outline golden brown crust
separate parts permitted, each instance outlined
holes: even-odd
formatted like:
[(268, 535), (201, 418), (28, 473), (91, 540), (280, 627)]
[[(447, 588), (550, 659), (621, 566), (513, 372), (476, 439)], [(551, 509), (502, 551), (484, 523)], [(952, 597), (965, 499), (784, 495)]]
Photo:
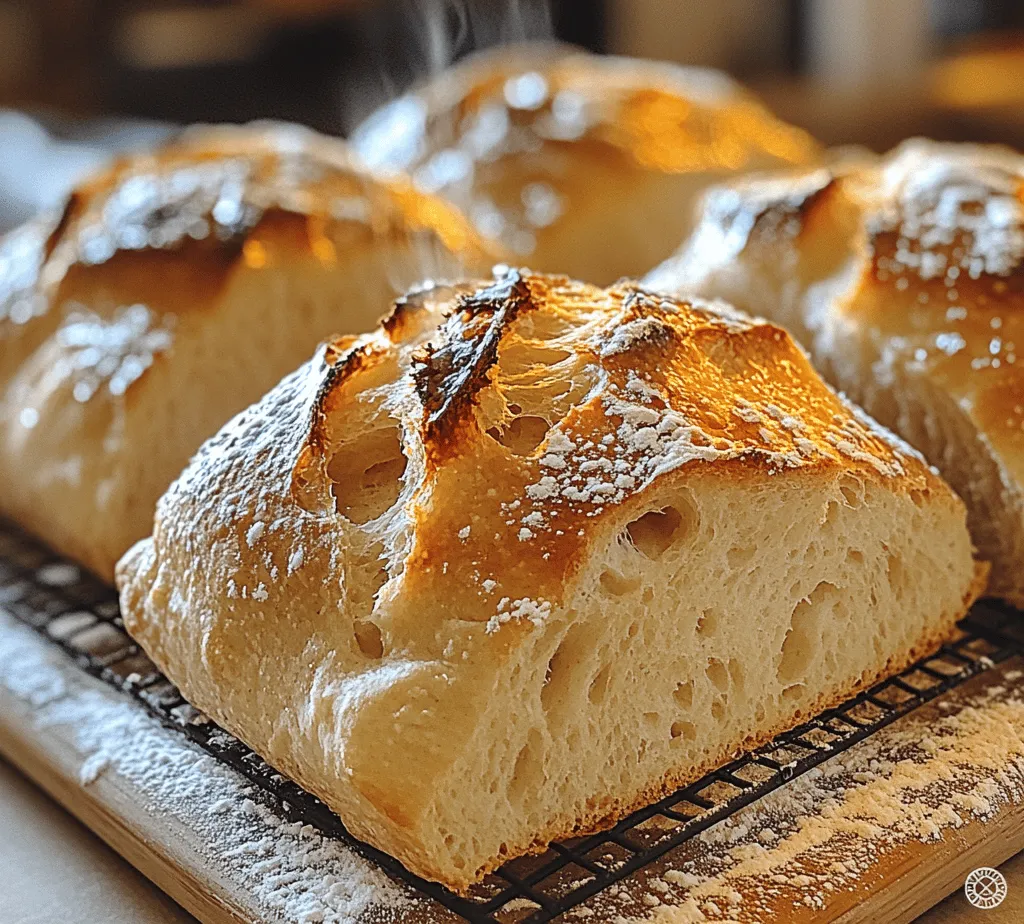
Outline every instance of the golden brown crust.
[(0, 252), (0, 510), (108, 579), (123, 551), (148, 529), (156, 499), (203, 439), (302, 360), (319, 340), (338, 332), (360, 332), (374, 325), (389, 297), (416, 278), (484, 270), (494, 259), (455, 209), (398, 181), (382, 180), (355, 165), (344, 143), (295, 126), (268, 125), (191, 129), (155, 152), (125, 157), (78, 186), (61, 214), (46, 215), (2, 239)]
[(678, 257), (651, 275), (651, 285), (751, 301), (806, 341), (823, 373), (881, 420), (920, 445), (969, 504), (972, 530), (983, 555), (994, 560), (992, 592), (1020, 606), (1024, 599), (1020, 565), (1024, 551), (1024, 371), (1018, 353), (1024, 342), (1024, 156), (1005, 148), (911, 140), (879, 161), (854, 162), (778, 178), (752, 178), (709, 194), (700, 228)]
[[(508, 269), (494, 281), (455, 294), (450, 314), (425, 337), (430, 346), (393, 345), (374, 334), (349, 347), (344, 359), (328, 370), (318, 391), (312, 435), (302, 457), (301, 480), (309, 480), (309, 464), (324, 473), (340, 434), (329, 422), (360, 390), (359, 378), (394, 354), (411, 349), (407, 384), (423, 411), (415, 441), (423, 447), (432, 493), (452, 492), (480, 496), (468, 538), (458, 535), (467, 525), (459, 508), (434, 508), (418, 522), (415, 545), (404, 575), (411, 593), (432, 596), (439, 580), (445, 585), (445, 597), (462, 618), (485, 622), (509, 618), (493, 608), (498, 599), (558, 601), (586, 546), (585, 527), (600, 522), (657, 478), (679, 477), (687, 464), (713, 461), (723, 471), (824, 471), (850, 468), (870, 479), (898, 477), (908, 490), (929, 490), (939, 483), (906, 446), (857, 415), (819, 379), (803, 352), (781, 328), (729, 314), (727, 308), (680, 302), (649, 293), (628, 280), (605, 290), (561, 278)], [(510, 384), (499, 357), (534, 348), (540, 357), (567, 355), (557, 341), (530, 338), (532, 326), (572, 327), (574, 312), (584, 306), (594, 313), (593, 334), (575, 349), (586, 375), (600, 382), (546, 434), (558, 449), (521, 455), (503, 446), (500, 432), (518, 417), (514, 409), (480, 411), (481, 390)], [(444, 575), (444, 562), (466, 554), (487, 561), (487, 568), (460, 575)], [(488, 487), (498, 477), (504, 489), (488, 500)], [(494, 585), (487, 595), (479, 590), (486, 580)], [(647, 420), (646, 430), (626, 419)]]
[(1024, 347), (1024, 158), (1007, 150), (969, 147), (908, 145), (891, 157), (882, 174), (878, 198), (864, 214), (865, 246), (868, 262), (858, 290), (841, 307), (842, 312), (898, 353), (894, 360), (905, 363), (956, 397), (1017, 480), (1024, 476), (1024, 365), (1018, 366), (1017, 347)]
[(459, 213), (397, 181), (390, 184), (370, 178), (354, 166), (344, 145), (295, 126), (270, 125), (192, 129), (155, 153), (123, 157), (72, 192), (59, 218), (51, 220), (41, 252), (21, 244), (10, 260), (0, 260), (0, 303), (29, 290), (38, 303), (31, 318), (12, 323), (10, 310), (0, 307), (0, 340), (16, 332), (17, 323), (31, 327), (35, 344), (57, 328), (69, 304), (108, 316), (117, 307), (143, 303), (158, 314), (208, 309), (216, 304), (225, 283), (238, 264), (257, 270), (279, 259), (310, 257), (325, 264), (334, 264), (345, 251), (420, 232), (433, 234), (453, 252), (464, 252), (476, 266), (489, 260)]
[[(719, 72), (640, 60), (591, 55), (561, 44), (524, 44), (477, 54), (379, 111), (353, 134), (356, 152), (373, 168), (410, 173), (420, 188), (441, 194), (460, 205), (482, 235), (539, 269), (562, 272), (604, 283), (624, 275), (638, 275), (668, 254), (688, 225), (688, 210), (700, 187), (716, 178), (748, 170), (816, 162), (821, 149), (805, 132), (777, 120), (752, 96)], [(613, 251), (594, 238), (607, 227), (629, 229)], [(662, 203), (660, 217), (628, 215), (627, 207)], [(579, 223), (605, 221), (600, 229), (579, 228)], [(634, 230), (650, 239), (645, 243), (628, 239)]]
[[(590, 55), (570, 46), (538, 43), (503, 47), (476, 55), (419, 89), (422, 109), (409, 96), (376, 115), (355, 135), (354, 142), (368, 161), (409, 169), (425, 162), (419, 158), (453, 144), (453, 132), (467, 129), (481, 113), (504, 110), (517, 120), (528, 120), (538, 138), (559, 144), (586, 142), (614, 149), (646, 168), (673, 173), (709, 169), (741, 170), (756, 152), (766, 152), (784, 163), (801, 164), (817, 158), (821, 148), (803, 131), (776, 121), (753, 96), (720, 72), (643, 60)], [(390, 129), (393, 143), (399, 116), (409, 121), (394, 149), (385, 150), (382, 129)], [(416, 157), (399, 164), (394, 158)]]
[[(817, 265), (816, 248), (852, 249), (861, 264), (854, 286), (833, 303), (835, 312), (850, 319), (884, 347), (891, 361), (906, 363), (990, 418), (982, 429), (998, 445), (1007, 444), (1013, 457), (1024, 451), (1021, 409), (1012, 395), (1024, 382), (1017, 371), (1016, 346), (1024, 337), (1024, 159), (1008, 149), (993, 146), (947, 145), (911, 140), (896, 150), (882, 164), (848, 164), (775, 179), (753, 179), (710, 195), (703, 220), (727, 233), (737, 255), (748, 248), (782, 254), (788, 246), (798, 246), (817, 279), (825, 278), (830, 267)], [(857, 223), (844, 225), (852, 241), (823, 241), (814, 221), (827, 222), (826, 212), (853, 211)]]

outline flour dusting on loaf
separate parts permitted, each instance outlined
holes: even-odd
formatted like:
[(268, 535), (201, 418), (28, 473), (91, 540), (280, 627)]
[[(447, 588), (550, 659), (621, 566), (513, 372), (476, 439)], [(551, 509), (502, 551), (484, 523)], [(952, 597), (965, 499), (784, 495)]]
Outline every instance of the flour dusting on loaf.
[(712, 191), (705, 200), (701, 223), (677, 256), (650, 274), (646, 282), (654, 288), (726, 298), (787, 326), (808, 347), (823, 374), (885, 424), (896, 430), (922, 451), (967, 502), (971, 530), (982, 557), (993, 563), (989, 593), (1024, 606), (1024, 376), (1017, 359), (1024, 339), (1024, 156), (996, 146), (941, 144), (914, 139), (877, 162), (853, 163), (776, 178), (753, 178)]
[(507, 858), (606, 823), (907, 663), (944, 640), (978, 589), (962, 504), (919, 456), (828, 389), (787, 333), (724, 306), (657, 295), (628, 282), (606, 289), (500, 266), (489, 281), (424, 287), (402, 299), (376, 333), (335, 340), (207, 443), (159, 503), (154, 532), (120, 561), (118, 575), (126, 627), (190, 700), (337, 811), (349, 829), (423, 875), (462, 889)]

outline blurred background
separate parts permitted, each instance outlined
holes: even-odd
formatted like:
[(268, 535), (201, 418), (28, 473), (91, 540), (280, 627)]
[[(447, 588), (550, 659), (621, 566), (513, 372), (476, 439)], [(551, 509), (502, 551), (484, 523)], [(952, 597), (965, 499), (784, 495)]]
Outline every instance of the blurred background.
[(595, 50), (721, 67), (751, 86), (784, 118), (806, 128), (828, 144), (859, 143), (882, 151), (908, 135), (924, 134), (943, 139), (1001, 141), (1024, 149), (1024, 2), (1013, 0), (492, 0), (0, 0), (0, 231), (62, 194), (69, 181), (114, 150), (150, 144), (178, 124), (194, 121), (243, 121), (264, 116), (293, 120), (343, 135), (372, 109), (419, 78), (474, 49), (509, 40), (554, 36)]

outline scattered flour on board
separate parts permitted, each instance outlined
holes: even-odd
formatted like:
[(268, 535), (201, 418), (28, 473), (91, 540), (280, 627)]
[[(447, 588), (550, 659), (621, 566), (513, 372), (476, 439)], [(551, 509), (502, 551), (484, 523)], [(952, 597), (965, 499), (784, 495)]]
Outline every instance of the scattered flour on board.
[(945, 831), (992, 817), (1003, 805), (1024, 803), (1024, 689), (1012, 686), (1022, 673), (1013, 669), (1002, 674), (1005, 681), (963, 698), (955, 694), (875, 734), (716, 825), (672, 853), (642, 881), (634, 878), (599, 894), (565, 916), (566, 922), (597, 920), (659, 924), (699, 924), (712, 921), (751, 924), (766, 920), (785, 920), (788, 911), (797, 907), (823, 909), (838, 895), (860, 886), (882, 857), (906, 843), (937, 841)]
[(153, 813), (164, 816), (197, 831), (196, 842), (207, 845), (210, 868), (242, 886), (259, 902), (269, 920), (301, 924), (387, 924), (404, 920), (419, 900), (342, 843), (321, 837), (311, 826), (285, 820), (257, 801), (261, 797), (256, 787), (175, 732), (164, 728), (136, 703), (90, 679), (60, 651), (0, 609), (0, 686), (33, 708), (38, 728), (66, 726), (83, 760), (78, 775), (82, 785), (93, 785), (105, 773), (127, 780)]

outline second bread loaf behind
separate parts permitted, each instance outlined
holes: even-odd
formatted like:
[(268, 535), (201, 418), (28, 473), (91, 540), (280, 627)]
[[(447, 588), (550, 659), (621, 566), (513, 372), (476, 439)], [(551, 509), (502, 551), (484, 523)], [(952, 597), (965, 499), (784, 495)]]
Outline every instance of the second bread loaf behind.
[(480, 52), (372, 115), (353, 135), (352, 144), (364, 161), (382, 169), (409, 171), (419, 186), (445, 196), (463, 209), (483, 236), (498, 242), (534, 268), (606, 284), (625, 276), (636, 277), (669, 255), (689, 227), (696, 198), (712, 182), (740, 172), (817, 161), (821, 149), (805, 132), (774, 117), (755, 97), (719, 71), (630, 58), (590, 54), (562, 45), (522, 44)]
[(677, 255), (649, 275), (648, 284), (668, 291), (724, 298), (787, 326), (809, 348), (819, 371), (873, 415), (919, 448), (967, 503), (971, 533), (982, 557), (993, 563), (989, 593), (1024, 608), (1024, 366), (1019, 355), (1024, 346), (1024, 156), (1003, 147), (908, 141), (878, 162), (852, 163), (779, 177), (753, 177), (714, 190), (706, 199), (700, 227)]
[(107, 579), (120, 555), (150, 528), (155, 501), (203, 440), (297, 365), (321, 339), (336, 333), (358, 333), (373, 326), (395, 292), (426, 276), (446, 276), (490, 265), (470, 228), (451, 207), (400, 183), (381, 183), (351, 164), (345, 145), (293, 126), (194, 129), (166, 150), (124, 160), (75, 190), (60, 217), (22, 228), (3, 247), (14, 256), (2, 265), (10, 309), (0, 317), (0, 510)]

